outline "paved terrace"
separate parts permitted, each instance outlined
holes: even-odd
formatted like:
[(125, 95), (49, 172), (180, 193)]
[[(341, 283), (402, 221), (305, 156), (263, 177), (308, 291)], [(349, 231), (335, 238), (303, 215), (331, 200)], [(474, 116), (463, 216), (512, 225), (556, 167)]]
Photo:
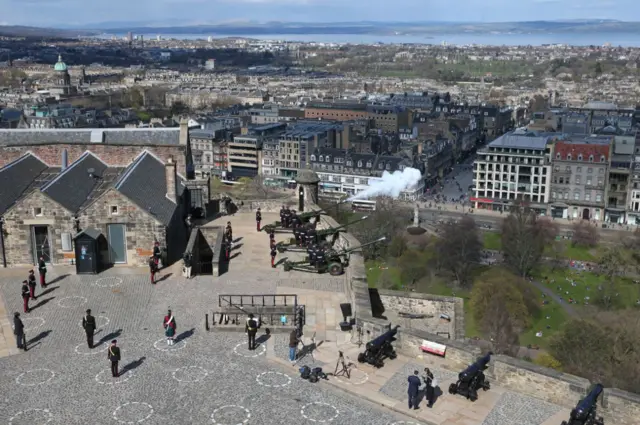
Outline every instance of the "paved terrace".
[[(148, 281), (147, 269), (113, 268), (97, 276), (77, 276), (67, 267), (53, 267), (49, 280), (55, 280), (44, 295), (39, 287), (33, 312), (23, 315), (30, 351), (17, 353), (9, 322), (12, 311), (21, 311), (20, 284), (27, 269), (12, 269), (0, 271), (0, 292), (6, 308), (1, 319), (3, 338), (0, 343), (0, 393), (0, 423), (14, 425), (159, 424), (174, 423), (236, 425), (263, 425), (287, 423), (306, 424), (315, 423), (385, 425), (397, 424), (494, 425), (555, 425), (568, 416), (568, 410), (494, 386), (473, 404), (458, 396), (441, 394), (433, 409), (406, 410), (406, 377), (411, 371), (429, 366), (434, 371), (444, 392), (457, 373), (445, 360), (431, 357), (419, 359), (400, 356), (377, 371), (366, 365), (355, 365), (351, 379), (330, 377), (328, 382), (311, 384), (298, 378), (297, 368), (286, 362), (288, 336), (276, 333), (253, 353), (246, 350), (246, 337), (243, 333), (204, 331), (204, 313), (215, 309), (218, 294), (243, 294), (296, 293), (307, 308), (306, 344), (314, 333), (318, 348), (299, 363), (323, 365), (328, 372), (334, 371), (338, 349), (354, 362), (360, 349), (336, 325), (341, 320), (339, 302), (346, 302), (345, 279), (283, 271), (269, 267), (268, 238), (264, 233), (256, 233), (253, 212), (230, 217), (238, 243), (227, 274), (214, 279), (208, 276), (185, 280), (176, 268), (161, 271), (161, 281), (153, 287)], [(88, 350), (80, 323), (86, 308), (91, 308), (98, 321), (97, 348)], [(121, 378), (110, 378), (105, 344), (116, 337), (122, 349)], [(178, 326), (178, 340), (172, 348), (166, 345), (161, 324), (168, 307), (173, 310)], [(276, 219), (277, 214), (264, 214), (265, 223)]]

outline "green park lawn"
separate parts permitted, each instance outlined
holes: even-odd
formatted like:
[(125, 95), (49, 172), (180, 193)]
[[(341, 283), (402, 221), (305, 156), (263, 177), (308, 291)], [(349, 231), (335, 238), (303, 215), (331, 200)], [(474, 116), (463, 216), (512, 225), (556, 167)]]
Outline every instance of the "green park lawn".
[[(562, 258), (583, 261), (597, 261), (599, 248), (589, 248), (578, 246), (572, 246), (569, 240), (561, 240), (561, 242), (564, 246), (562, 253)], [(501, 249), (501, 234), (494, 232), (483, 232), (482, 234), (483, 244), (485, 249), (497, 251)], [(552, 247), (548, 247), (545, 252), (545, 256), (554, 257), (555, 255)]]
[[(588, 296), (591, 300), (598, 295), (598, 286), (606, 284), (606, 278), (587, 271), (581, 271), (570, 269), (560, 269), (552, 270), (547, 267), (543, 267), (540, 271), (536, 273), (536, 278), (557, 294), (565, 299), (571, 297), (577, 301), (576, 307), (582, 307)], [(633, 282), (633, 279), (621, 277), (617, 277), (615, 280), (618, 286), (617, 291), (621, 300), (621, 307), (633, 307), (640, 296), (640, 285)], [(571, 281), (575, 283), (576, 286), (572, 286)], [(543, 279), (547, 276), (548, 280)]]

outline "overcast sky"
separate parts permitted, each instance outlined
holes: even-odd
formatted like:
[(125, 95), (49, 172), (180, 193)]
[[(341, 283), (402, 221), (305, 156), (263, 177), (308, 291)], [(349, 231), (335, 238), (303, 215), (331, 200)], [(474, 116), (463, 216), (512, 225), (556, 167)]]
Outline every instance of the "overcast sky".
[(469, 0), (447, 1), (417, 0), (189, 0), (0, 0), (0, 25), (45, 25), (53, 27), (67, 25), (87, 25), (104, 22), (147, 22), (157, 25), (209, 24), (233, 21), (276, 21), (331, 22), (368, 20), (379, 21), (470, 21), (485, 22), (578, 19), (601, 19), (640, 20), (640, 0)]

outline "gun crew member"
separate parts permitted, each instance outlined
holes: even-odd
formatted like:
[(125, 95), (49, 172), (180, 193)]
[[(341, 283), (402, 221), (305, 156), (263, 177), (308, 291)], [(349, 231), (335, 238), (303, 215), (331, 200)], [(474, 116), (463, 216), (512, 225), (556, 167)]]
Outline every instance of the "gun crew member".
[(291, 211), (288, 206), (287, 208), (286, 206), (284, 213), (284, 220), (283, 227), (287, 228), (290, 227), (291, 219)]
[(28, 304), (30, 296), (30, 294), (28, 286), (28, 282), (24, 279), (21, 289), (21, 294), (23, 301), (24, 313), (28, 313), (30, 310)]
[(286, 206), (282, 205), (279, 214), (280, 212), (280, 221), (282, 226), (285, 227), (285, 207)]
[(253, 314), (249, 314), (249, 317), (246, 323), (246, 332), (248, 336), (248, 350), (255, 350), (255, 337), (257, 332), (258, 324)]
[(276, 245), (274, 244), (272, 244), (270, 252), (271, 260), (271, 267), (273, 268), (277, 267), (275, 265), (275, 260), (277, 253)]
[(326, 258), (326, 253), (325, 248), (319, 245), (316, 245), (316, 263), (318, 267), (323, 266), (321, 265), (325, 264)]
[(28, 281), (28, 285), (31, 299), (35, 300), (38, 298), (35, 296), (36, 282), (35, 276), (33, 270), (29, 270)]
[(88, 348), (92, 349), (94, 346), (94, 334), (97, 327), (95, 317), (91, 315), (91, 309), (86, 309), (86, 316), (83, 317), (82, 321), (82, 325), (86, 333), (87, 341)]
[(111, 367), (112, 377), (117, 378), (119, 375), (118, 364), (121, 359), (120, 349), (117, 345), (117, 340), (113, 340), (111, 344), (108, 349), (108, 358), (111, 363)]
[(261, 212), (260, 208), (258, 208), (255, 214), (256, 224), (256, 228), (258, 232), (261, 230), (261, 225), (260, 225), (262, 218)]
[(316, 240), (317, 232), (313, 226), (309, 225), (305, 233), (306, 244), (309, 245), (315, 244), (317, 242)]

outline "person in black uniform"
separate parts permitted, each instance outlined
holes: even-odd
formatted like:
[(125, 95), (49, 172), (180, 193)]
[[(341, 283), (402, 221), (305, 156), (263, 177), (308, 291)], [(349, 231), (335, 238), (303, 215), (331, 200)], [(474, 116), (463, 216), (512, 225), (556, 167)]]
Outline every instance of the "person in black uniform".
[(275, 244), (275, 232), (273, 231), (272, 230), (269, 234), (269, 238), (270, 242), (269, 244), (270, 246), (274, 244)]
[(121, 359), (120, 349), (117, 345), (117, 340), (113, 340), (108, 350), (108, 358), (111, 362), (111, 371), (114, 378), (119, 376), (118, 364)]
[(286, 227), (285, 224), (285, 207), (286, 206), (282, 205), (279, 214), (280, 212), (280, 220), (282, 227)]
[(21, 290), (21, 295), (23, 299), (23, 301), (24, 313), (28, 313), (30, 310), (28, 304), (30, 296), (28, 285), (28, 282), (24, 279)]
[(92, 349), (94, 346), (94, 335), (96, 328), (96, 322), (95, 317), (91, 315), (91, 309), (86, 309), (86, 316), (84, 316), (82, 321), (82, 325), (85, 331), (87, 339), (88, 348)]
[(418, 398), (419, 392), (419, 388), (421, 384), (418, 371), (414, 371), (414, 375), (408, 376), (408, 405), (409, 409), (418, 409), (419, 397)]
[(159, 269), (160, 258), (161, 254), (158, 241), (154, 243), (153, 252), (153, 257), (155, 262)]
[(309, 261), (310, 265), (315, 267), (316, 265), (317, 258), (316, 255), (316, 247), (312, 245), (309, 245), (308, 250), (309, 257)]
[(288, 228), (290, 227), (291, 221), (291, 212), (288, 206), (287, 208), (286, 206), (285, 211), (284, 218), (284, 222), (283, 227)]
[(47, 269), (46, 264), (43, 257), (40, 257), (38, 264), (38, 268), (40, 277), (40, 283), (42, 288), (46, 288), (47, 285), (46, 280), (46, 275)]
[(38, 299), (35, 295), (36, 283), (35, 275), (33, 269), (29, 271), (28, 281), (28, 285), (30, 293), (30, 298), (34, 300)]
[(258, 208), (255, 214), (257, 230), (258, 232), (262, 229), (261, 228), (260, 224), (262, 219), (261, 212), (260, 208)]
[(272, 243), (270, 251), (271, 260), (271, 264), (272, 268), (275, 268), (275, 260), (277, 253), (276, 245)]
[(309, 227), (306, 231), (306, 240), (307, 244), (316, 244), (317, 242), (316, 238), (317, 234), (317, 232), (313, 226), (309, 226)]
[(230, 221), (229, 223), (228, 221), (225, 233), (226, 238), (227, 238), (229, 243), (231, 244), (233, 241), (233, 233), (231, 225)]
[(27, 351), (27, 345), (26, 336), (24, 330), (24, 326), (22, 321), (20, 318), (20, 313), (15, 311), (14, 316), (14, 335), (16, 336), (17, 348)]
[(246, 323), (246, 332), (248, 336), (248, 350), (255, 350), (255, 337), (257, 332), (258, 324), (255, 319), (253, 314), (249, 314), (249, 318)]
[(156, 283), (155, 279), (157, 271), (158, 271), (158, 265), (155, 260), (154, 256), (151, 256), (148, 263), (150, 271), (150, 279), (152, 284)]
[(322, 267), (325, 263), (325, 251), (323, 247), (319, 245), (315, 245), (316, 253), (316, 268), (318, 268)]

